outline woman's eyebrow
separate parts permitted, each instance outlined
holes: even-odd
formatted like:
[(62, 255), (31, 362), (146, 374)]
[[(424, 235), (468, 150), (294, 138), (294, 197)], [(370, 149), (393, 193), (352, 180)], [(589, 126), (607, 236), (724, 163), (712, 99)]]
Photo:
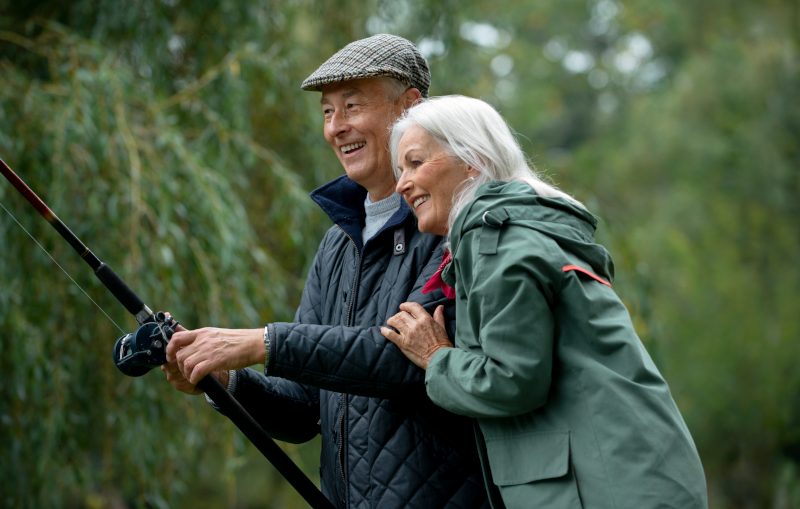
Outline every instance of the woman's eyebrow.
[(418, 147), (413, 147), (406, 150), (403, 155), (404, 159), (408, 159), (415, 156), (419, 149)]

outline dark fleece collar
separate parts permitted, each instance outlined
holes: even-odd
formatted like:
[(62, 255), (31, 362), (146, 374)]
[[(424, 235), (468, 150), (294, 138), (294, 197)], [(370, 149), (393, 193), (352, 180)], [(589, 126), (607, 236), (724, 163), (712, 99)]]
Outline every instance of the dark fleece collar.
[[(333, 222), (343, 229), (352, 239), (360, 252), (363, 246), (362, 231), (365, 224), (365, 217), (364, 202), (368, 191), (345, 175), (343, 175), (313, 191), (310, 196), (330, 218)], [(375, 236), (376, 237), (389, 228), (393, 228), (403, 223), (411, 214), (411, 209), (403, 199), (399, 208)]]

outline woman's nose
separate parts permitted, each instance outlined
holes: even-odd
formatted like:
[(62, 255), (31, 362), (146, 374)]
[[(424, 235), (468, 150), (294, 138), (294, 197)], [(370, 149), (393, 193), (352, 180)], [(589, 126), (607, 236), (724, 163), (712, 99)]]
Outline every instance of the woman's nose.
[(401, 195), (405, 195), (411, 187), (411, 181), (407, 177), (406, 172), (402, 172), (400, 177), (397, 183), (396, 188), (396, 192)]

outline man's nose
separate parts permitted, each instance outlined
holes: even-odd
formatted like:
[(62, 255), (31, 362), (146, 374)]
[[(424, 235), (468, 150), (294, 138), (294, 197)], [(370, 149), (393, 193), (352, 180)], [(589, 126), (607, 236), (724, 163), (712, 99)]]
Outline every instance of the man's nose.
[(327, 126), (328, 133), (330, 137), (335, 137), (338, 135), (348, 131), (350, 128), (346, 118), (338, 112), (334, 112), (331, 116), (329, 122)]

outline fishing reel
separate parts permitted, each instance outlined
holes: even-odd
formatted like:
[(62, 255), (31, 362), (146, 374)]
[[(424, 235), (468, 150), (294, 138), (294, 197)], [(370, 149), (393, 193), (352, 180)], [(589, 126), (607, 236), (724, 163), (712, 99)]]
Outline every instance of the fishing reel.
[(178, 322), (160, 310), (154, 317), (156, 321), (145, 323), (138, 328), (135, 332), (127, 334), (116, 341), (113, 352), (114, 362), (121, 372), (127, 376), (136, 377), (143, 375), (152, 369), (167, 363), (166, 354), (166, 347), (175, 332)]

